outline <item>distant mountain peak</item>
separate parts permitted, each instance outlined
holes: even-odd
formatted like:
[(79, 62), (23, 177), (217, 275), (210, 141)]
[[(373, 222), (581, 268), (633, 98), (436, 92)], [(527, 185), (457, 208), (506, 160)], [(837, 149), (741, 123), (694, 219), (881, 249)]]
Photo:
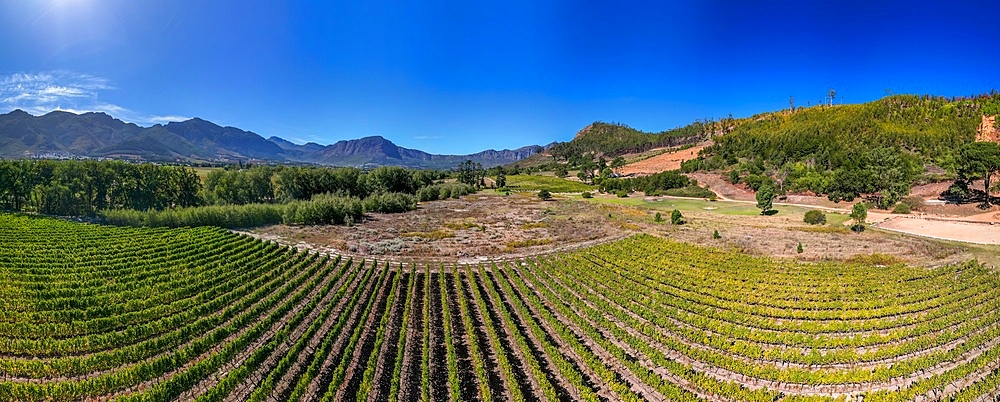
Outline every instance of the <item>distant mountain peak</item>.
[(143, 128), (131, 123), (126, 123), (102, 112), (91, 112), (79, 114), (57, 110), (37, 118), (22, 110), (15, 110), (0, 116), (0, 157), (45, 157), (55, 152), (62, 156), (136, 158), (153, 161), (224, 162), (252, 159), (283, 163), (289, 162), (341, 166), (362, 166), (395, 165), (407, 167), (449, 169), (468, 159), (490, 166), (511, 163), (530, 155), (536, 147), (527, 147), (512, 151), (486, 151), (469, 155), (434, 155), (421, 151), (400, 147), (379, 134), (352, 140), (345, 140), (325, 146), (311, 142), (299, 145), (276, 136), (266, 139), (255, 133), (232, 127), (222, 127), (210, 121), (198, 118)]

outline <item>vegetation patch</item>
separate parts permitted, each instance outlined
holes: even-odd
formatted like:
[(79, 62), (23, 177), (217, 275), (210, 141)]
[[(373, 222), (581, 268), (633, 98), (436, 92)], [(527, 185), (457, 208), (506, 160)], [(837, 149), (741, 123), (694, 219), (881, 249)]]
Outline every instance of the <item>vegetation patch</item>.
[(812, 233), (825, 233), (842, 234), (846, 234), (851, 232), (849, 228), (845, 226), (841, 225), (816, 225), (812, 226), (794, 226), (788, 227), (788, 230), (795, 231), (807, 232)]
[(595, 187), (584, 183), (551, 176), (531, 175), (511, 175), (506, 177), (507, 189), (513, 192), (532, 192), (542, 190), (559, 193), (580, 193), (586, 191), (592, 191)]
[(525, 239), (523, 240), (512, 241), (505, 244), (507, 250), (515, 250), (517, 249), (550, 244), (552, 243), (552, 239)]
[(425, 239), (432, 240), (442, 240), (440, 239), (455, 237), (455, 232), (448, 230), (440, 229), (435, 231), (425, 232), (406, 232), (399, 235), (402, 237), (412, 237)]

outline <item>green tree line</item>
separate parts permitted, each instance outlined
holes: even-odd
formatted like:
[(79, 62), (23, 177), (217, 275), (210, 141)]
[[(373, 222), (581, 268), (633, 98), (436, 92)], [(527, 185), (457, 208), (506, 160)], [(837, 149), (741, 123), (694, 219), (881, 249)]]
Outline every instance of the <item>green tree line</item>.
[(146, 210), (201, 205), (201, 185), (196, 172), (192, 168), (146, 164), (135, 164), (117, 161), (61, 161), (39, 160), (0, 161), (0, 208), (12, 211), (30, 212), (66, 216), (93, 216), (99, 211), (107, 209), (123, 209)]

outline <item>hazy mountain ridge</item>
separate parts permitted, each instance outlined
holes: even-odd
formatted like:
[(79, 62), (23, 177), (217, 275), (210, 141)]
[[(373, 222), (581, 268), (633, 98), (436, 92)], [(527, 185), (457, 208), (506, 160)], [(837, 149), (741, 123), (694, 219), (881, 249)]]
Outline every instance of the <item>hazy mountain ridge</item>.
[(403, 148), (380, 136), (341, 141), (325, 146), (316, 143), (296, 144), (276, 136), (265, 139), (258, 134), (233, 127), (224, 127), (199, 118), (148, 127), (143, 127), (117, 119), (104, 113), (89, 113), (79, 114), (57, 111), (40, 116), (33, 116), (21, 110), (0, 115), (0, 157), (9, 158), (42, 157), (97, 157), (139, 159), (151, 161), (212, 162), (257, 160), (286, 163), (291, 162), (341, 166), (363, 166), (394, 165), (417, 168), (450, 168), (466, 160), (492, 166), (515, 162), (536, 153), (541, 147), (530, 146), (512, 150), (489, 150), (469, 155), (437, 155), (418, 150)]

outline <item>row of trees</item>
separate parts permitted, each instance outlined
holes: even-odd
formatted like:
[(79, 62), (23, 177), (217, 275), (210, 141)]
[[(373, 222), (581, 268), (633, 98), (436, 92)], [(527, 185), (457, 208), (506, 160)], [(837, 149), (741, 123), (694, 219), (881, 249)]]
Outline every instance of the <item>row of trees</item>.
[(252, 168), (237, 170), (217, 170), (209, 173), (205, 181), (204, 202), (211, 205), (287, 202), (298, 200), (308, 200), (318, 194), (333, 194), (363, 198), (380, 193), (394, 193), (415, 194), (420, 188), (433, 184), (435, 180), (445, 178), (445, 173), (425, 170), (412, 170), (390, 166), (379, 167), (367, 172), (354, 168), (341, 168), (270, 166), (257, 166)]
[(106, 209), (130, 209), (143, 210), (193, 206), (201, 203), (199, 191), (201, 186), (197, 173), (192, 168), (146, 164), (138, 165), (124, 162), (20, 160), (0, 161), (0, 208), (13, 211), (36, 212), (55, 215), (70, 216), (94, 215), (98, 211)]
[[(475, 191), (475, 187), (463, 184), (434, 184), (448, 175), (444, 172), (406, 169), (399, 167), (380, 167), (367, 172), (353, 168), (258, 166), (241, 169), (222, 169), (209, 172), (203, 183), (194, 169), (187, 167), (105, 161), (0, 160), (0, 209), (64, 216), (93, 216), (108, 210), (154, 211), (211, 205), (224, 206), (259, 204), (285, 204), (311, 200), (320, 194), (353, 199), (368, 212), (398, 212), (413, 209), (418, 199), (424, 201), (461, 196)], [(286, 219), (291, 222), (308, 221), (312, 219)], [(477, 180), (482, 181), (480, 172)]]

